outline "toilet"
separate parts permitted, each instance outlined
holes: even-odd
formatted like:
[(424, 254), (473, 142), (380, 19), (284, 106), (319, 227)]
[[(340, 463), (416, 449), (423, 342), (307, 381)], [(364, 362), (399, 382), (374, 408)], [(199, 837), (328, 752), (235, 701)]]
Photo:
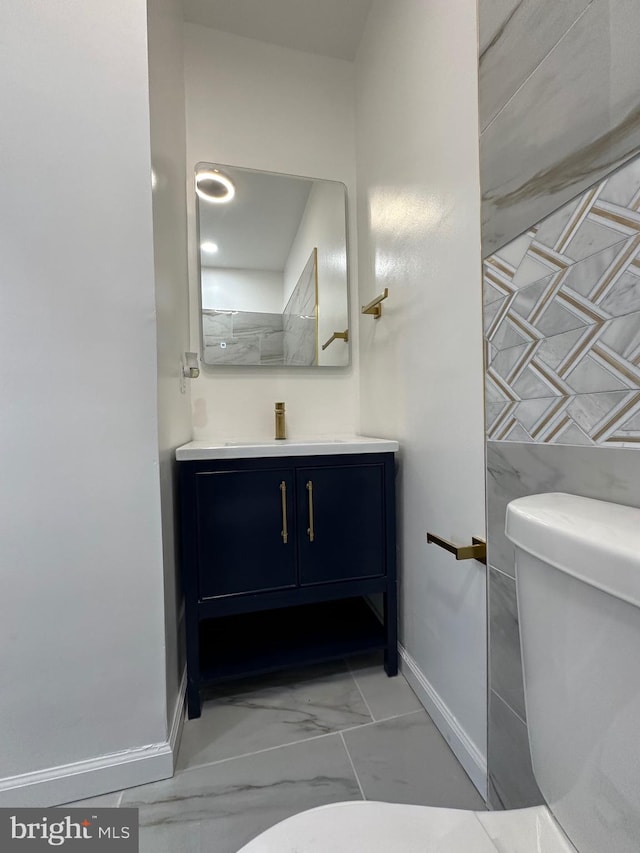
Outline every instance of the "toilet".
[(337, 803), (306, 811), (280, 822), (245, 845), (239, 853), (577, 853), (637, 853), (640, 848), (640, 509), (559, 493), (529, 496), (511, 502), (507, 508), (506, 535), (515, 546), (517, 591), (530, 748), (534, 773), (547, 805), (526, 809), (497, 812), (478, 812), (374, 802)]

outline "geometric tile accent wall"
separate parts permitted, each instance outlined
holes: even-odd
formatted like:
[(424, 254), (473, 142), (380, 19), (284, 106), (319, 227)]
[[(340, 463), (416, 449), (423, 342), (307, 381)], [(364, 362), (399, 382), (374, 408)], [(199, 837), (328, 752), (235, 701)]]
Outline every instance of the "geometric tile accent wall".
[(634, 160), (490, 256), (484, 263), (484, 300), (487, 438), (495, 440), (580, 445), (603, 445), (613, 447), (640, 447), (640, 159)]

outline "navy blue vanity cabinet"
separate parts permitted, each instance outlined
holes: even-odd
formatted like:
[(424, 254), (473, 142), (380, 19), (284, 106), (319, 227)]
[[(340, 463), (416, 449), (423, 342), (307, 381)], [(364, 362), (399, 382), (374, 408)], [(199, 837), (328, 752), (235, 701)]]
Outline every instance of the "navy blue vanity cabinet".
[(261, 470), (205, 471), (195, 475), (197, 530), (198, 594), (200, 599), (292, 587), (298, 583), (294, 537), (288, 531), (289, 519), (293, 519), (293, 502), (294, 480), (292, 469)]
[(385, 500), (383, 467), (376, 463), (325, 467), (305, 467), (297, 470), (299, 575), (300, 584), (305, 585), (383, 576), (386, 566), (384, 547), (385, 537)]
[[(225, 680), (343, 657), (375, 649), (383, 649), (386, 674), (397, 674), (397, 604), (395, 547), (395, 454), (381, 453), (184, 461), (179, 463), (180, 483), (182, 575), (185, 601), (188, 683), (187, 697), (189, 718), (201, 715), (201, 687)], [(382, 605), (380, 615), (371, 606), (372, 600)]]

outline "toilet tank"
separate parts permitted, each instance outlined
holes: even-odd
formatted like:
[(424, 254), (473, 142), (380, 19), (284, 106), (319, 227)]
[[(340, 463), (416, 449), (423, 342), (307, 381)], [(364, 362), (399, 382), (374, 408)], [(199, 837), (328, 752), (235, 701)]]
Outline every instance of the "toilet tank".
[(559, 493), (530, 496), (513, 501), (507, 506), (506, 535), (516, 547), (516, 580), (530, 749), (535, 777), (549, 808), (580, 853), (637, 853), (640, 849), (640, 509)]

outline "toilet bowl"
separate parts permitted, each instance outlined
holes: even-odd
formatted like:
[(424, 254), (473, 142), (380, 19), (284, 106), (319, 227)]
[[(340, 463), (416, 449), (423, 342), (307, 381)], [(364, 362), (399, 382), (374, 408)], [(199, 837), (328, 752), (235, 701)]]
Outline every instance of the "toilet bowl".
[(244, 846), (239, 853), (577, 853), (636, 853), (640, 848), (640, 678), (640, 510), (556, 492), (517, 499), (507, 507), (506, 532), (516, 551), (516, 579), (530, 748), (534, 774), (547, 805), (503, 812), (479, 812), (375, 802), (341, 802), (302, 812), (275, 825)]
[(506, 812), (479, 812), (367, 801), (338, 803), (308, 810), (283, 821), (255, 838), (241, 849), (240, 853), (497, 853), (577, 853), (545, 806)]

